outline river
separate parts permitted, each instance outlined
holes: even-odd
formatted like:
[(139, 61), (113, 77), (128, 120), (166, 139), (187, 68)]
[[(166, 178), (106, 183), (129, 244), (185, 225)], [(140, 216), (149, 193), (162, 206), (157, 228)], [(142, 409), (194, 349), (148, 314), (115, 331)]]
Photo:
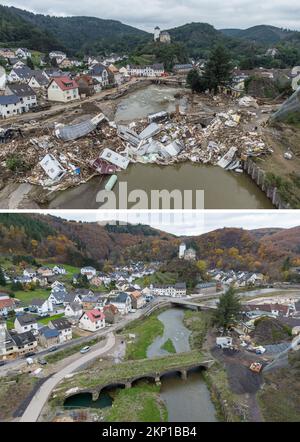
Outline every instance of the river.
[[(119, 199), (119, 182), (127, 183), (128, 193), (137, 189), (144, 190), (149, 198), (151, 190), (180, 190), (182, 194), (184, 190), (192, 190), (195, 197), (195, 190), (204, 190), (204, 206), (208, 209), (252, 209), (273, 208), (271, 202), (246, 174), (242, 174), (226, 171), (222, 168), (187, 162), (173, 166), (164, 166), (137, 164), (130, 164), (127, 170), (118, 173), (118, 183), (114, 189), (116, 200), (116, 208), (120, 208)], [(174, 98), (182, 89), (163, 86), (156, 86), (152, 85), (128, 94), (127, 96), (120, 100), (115, 116), (117, 122), (143, 118), (152, 113), (165, 110), (174, 112), (177, 102), (182, 110), (188, 105), (185, 98)], [(49, 208), (72, 209), (98, 209), (100, 205), (96, 200), (97, 193), (104, 188), (107, 180), (97, 177), (84, 184), (59, 193), (49, 204)], [(127, 203), (127, 208), (133, 208), (134, 204)], [(203, 208), (195, 207), (195, 198), (193, 208)]]
[[(209, 391), (200, 370), (189, 373), (186, 381), (176, 375), (164, 376), (161, 380), (160, 396), (167, 408), (169, 422), (216, 422), (216, 412), (213, 404), (211, 400)], [(190, 351), (190, 346), (189, 342), (190, 332), (184, 325), (183, 321), (184, 315), (184, 310), (178, 309), (169, 309), (159, 314), (158, 319), (164, 324), (164, 331), (163, 336), (156, 338), (147, 351), (147, 357), (151, 358), (169, 353), (161, 348), (168, 339), (171, 339), (177, 353)], [(112, 405), (112, 397), (106, 392), (102, 392), (97, 401), (92, 401), (91, 394), (80, 394), (69, 397), (63, 405), (67, 408), (84, 408), (82, 407), (103, 408), (108, 407)]]
[[(189, 374), (187, 380), (183, 380), (178, 376), (169, 376), (163, 378), (160, 392), (161, 399), (165, 402), (168, 412), (168, 422), (216, 422), (215, 409), (210, 397), (210, 394), (201, 372), (194, 372)], [(164, 333), (162, 337), (158, 337), (148, 348), (147, 355), (149, 358), (165, 354), (168, 353), (160, 347), (170, 338), (177, 352), (185, 352), (190, 350), (189, 337), (191, 332), (183, 325), (184, 310), (178, 309), (170, 309), (160, 314), (158, 318), (164, 325)]]

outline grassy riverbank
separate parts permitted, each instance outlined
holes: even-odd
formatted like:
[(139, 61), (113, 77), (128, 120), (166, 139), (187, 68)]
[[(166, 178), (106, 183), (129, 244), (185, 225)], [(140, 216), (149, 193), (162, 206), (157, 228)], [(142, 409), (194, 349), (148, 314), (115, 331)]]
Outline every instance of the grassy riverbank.
[(288, 360), (289, 366), (286, 368), (278, 369), (264, 375), (265, 384), (258, 394), (258, 400), (264, 419), (268, 422), (300, 422), (300, 397), (299, 393), (300, 387), (300, 349), (299, 351), (291, 353), (290, 352)]
[(113, 406), (110, 408), (104, 411), (104, 418), (106, 422), (167, 422), (168, 415), (167, 410), (163, 402), (160, 400), (159, 395), (160, 387), (152, 384), (144, 383), (137, 386), (127, 389), (118, 390), (118, 392), (114, 398)]
[(136, 321), (124, 329), (123, 328), (122, 333), (127, 335), (131, 334), (135, 335), (135, 338), (129, 338), (128, 336), (128, 341), (126, 351), (126, 359), (129, 360), (145, 359), (147, 356), (147, 350), (148, 348), (158, 336), (162, 336), (164, 331), (164, 327), (162, 323), (158, 318), (158, 316), (161, 312), (161, 310), (153, 314), (149, 317), (142, 320), (144, 321), (138, 320)]
[[(226, 369), (221, 363), (216, 361), (214, 365), (208, 370), (203, 372), (203, 376), (210, 391), (211, 397), (216, 409), (216, 413), (218, 421), (233, 421), (231, 422), (241, 421), (242, 419), (237, 410), (238, 409), (239, 397), (232, 392), (229, 385)], [(212, 326), (212, 315), (210, 312), (186, 310), (184, 318), (184, 325), (191, 331), (190, 340), (190, 345), (193, 350), (202, 350), (205, 345), (207, 335)]]
[(208, 312), (187, 310), (186, 309), (183, 322), (185, 326), (191, 331), (190, 340), (190, 345), (192, 349), (202, 349), (206, 335), (210, 326), (212, 321), (212, 314)]
[(92, 339), (89, 341), (72, 346), (65, 348), (64, 350), (58, 351), (45, 357), (44, 359), (49, 363), (55, 363), (74, 354), (78, 352), (85, 346), (92, 346), (104, 339), (102, 338), (104, 337), (99, 337)]

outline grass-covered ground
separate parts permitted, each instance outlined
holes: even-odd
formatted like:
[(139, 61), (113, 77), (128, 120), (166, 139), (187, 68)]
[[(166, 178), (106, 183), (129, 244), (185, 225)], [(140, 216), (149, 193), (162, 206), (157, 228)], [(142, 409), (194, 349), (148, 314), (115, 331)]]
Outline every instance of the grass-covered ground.
[(32, 389), (37, 381), (37, 378), (32, 377), (27, 374), (21, 375), (0, 377), (0, 421), (9, 420), (13, 418), (13, 414), (30, 393)]
[(162, 346), (161, 348), (169, 353), (176, 353), (176, 350), (172, 340), (170, 339), (168, 339)]
[(174, 284), (177, 282), (178, 278), (176, 274), (169, 272), (155, 272), (154, 274), (140, 278), (134, 282), (142, 287), (150, 286), (148, 285), (152, 284)]
[(110, 422), (166, 422), (168, 417), (166, 408), (162, 401), (159, 398), (159, 393), (160, 387), (153, 384), (142, 383), (144, 384), (127, 389), (120, 389), (114, 398), (113, 406), (111, 408), (104, 410), (105, 421)]
[(56, 397), (55, 402), (59, 406), (64, 397), (64, 392), (72, 388), (78, 387), (84, 389), (97, 387), (103, 385), (107, 385), (119, 382), (125, 382), (139, 376), (149, 376), (161, 371), (178, 369), (184, 366), (188, 366), (202, 362), (206, 357), (198, 351), (181, 353), (148, 359), (127, 361), (122, 363), (113, 365), (109, 362), (96, 363), (87, 370), (79, 373), (68, 379), (65, 379), (58, 387), (55, 392)]
[(58, 319), (64, 316), (63, 312), (62, 314), (59, 314), (43, 318), (39, 319), (38, 320), (39, 323), (45, 325), (46, 325), (52, 320)]
[(265, 384), (258, 394), (258, 400), (264, 419), (269, 422), (300, 422), (300, 351), (295, 352), (289, 354), (289, 367), (276, 370), (264, 375)]
[(50, 295), (50, 290), (40, 288), (40, 289), (24, 291), (26, 290), (14, 291), (15, 297), (16, 298), (20, 300), (20, 301), (27, 305), (30, 305), (30, 302), (34, 299), (40, 299), (47, 300)]
[(159, 321), (158, 316), (161, 312), (153, 314), (147, 318), (142, 320), (138, 320), (134, 322), (123, 330), (121, 334), (135, 334), (135, 339), (130, 339), (131, 343), (127, 344), (126, 351), (126, 359), (132, 359), (136, 360), (139, 359), (143, 359), (147, 357), (147, 351), (148, 347), (152, 344), (155, 338), (163, 335), (164, 327), (161, 321)]
[(49, 363), (55, 363), (59, 361), (80, 351), (83, 347), (88, 346), (92, 346), (99, 342), (103, 339), (102, 337), (98, 337), (84, 343), (83, 343), (65, 348), (64, 350), (58, 351), (45, 357), (45, 360)]
[(184, 325), (192, 332), (190, 338), (190, 344), (192, 349), (201, 349), (203, 345), (205, 337), (211, 324), (212, 315), (208, 312), (187, 310), (186, 309), (184, 317)]

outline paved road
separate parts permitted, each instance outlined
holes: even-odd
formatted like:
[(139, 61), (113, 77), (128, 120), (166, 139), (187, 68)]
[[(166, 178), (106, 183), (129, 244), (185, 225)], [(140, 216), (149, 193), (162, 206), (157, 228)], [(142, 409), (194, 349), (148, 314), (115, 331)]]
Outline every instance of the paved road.
[(43, 384), (33, 397), (26, 410), (20, 420), (20, 422), (36, 422), (52, 391), (59, 382), (66, 376), (72, 373), (84, 365), (103, 355), (112, 349), (116, 341), (115, 337), (113, 333), (109, 333), (107, 337), (107, 341), (104, 346), (99, 349), (89, 352), (83, 355), (77, 360), (65, 367), (57, 373), (56, 373)]

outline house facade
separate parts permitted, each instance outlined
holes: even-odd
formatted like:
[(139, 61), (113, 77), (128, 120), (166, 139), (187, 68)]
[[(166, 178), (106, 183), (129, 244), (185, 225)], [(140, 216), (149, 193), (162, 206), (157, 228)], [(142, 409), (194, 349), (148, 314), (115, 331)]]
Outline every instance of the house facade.
[(105, 327), (105, 316), (103, 312), (97, 309), (95, 309), (84, 312), (79, 321), (79, 327), (86, 331), (95, 332)]
[(47, 91), (49, 101), (61, 102), (65, 103), (77, 100), (81, 99), (80, 98), (78, 85), (75, 80), (71, 80), (69, 77), (66, 76), (62, 77), (52, 78), (48, 86)]
[(83, 313), (83, 309), (81, 304), (75, 302), (73, 303), (67, 304), (65, 307), (65, 316), (68, 318), (72, 318), (76, 320), (79, 320)]
[(110, 297), (109, 300), (109, 304), (113, 305), (117, 308), (121, 315), (125, 315), (129, 313), (131, 311), (132, 307), (132, 303), (131, 298), (129, 294), (124, 292), (120, 292), (115, 296)]
[(19, 98), (21, 105), (21, 112), (27, 112), (34, 107), (37, 106), (37, 97), (35, 92), (29, 85), (20, 83), (13, 83), (15, 84), (11, 84), (7, 85), (6, 89), (7, 93), (17, 96)]
[(1, 118), (5, 119), (15, 115), (23, 113), (22, 112), (22, 108), (20, 100), (16, 95), (10, 94), (12, 95), (0, 96), (0, 114)]
[(58, 319), (51, 320), (49, 323), (49, 327), (58, 331), (59, 333), (59, 343), (63, 343), (72, 339), (72, 330), (71, 323), (65, 318), (56, 318)]
[(17, 316), (14, 322), (14, 326), (15, 330), (19, 333), (24, 333), (29, 331), (33, 333), (34, 335), (38, 333), (38, 324), (36, 318), (32, 315), (28, 314), (24, 314), (24, 315)]
[(155, 284), (150, 286), (150, 288), (152, 292), (155, 296), (163, 296), (178, 297), (178, 298), (187, 296), (186, 295), (186, 284), (184, 283), (177, 283), (174, 285), (157, 285)]

